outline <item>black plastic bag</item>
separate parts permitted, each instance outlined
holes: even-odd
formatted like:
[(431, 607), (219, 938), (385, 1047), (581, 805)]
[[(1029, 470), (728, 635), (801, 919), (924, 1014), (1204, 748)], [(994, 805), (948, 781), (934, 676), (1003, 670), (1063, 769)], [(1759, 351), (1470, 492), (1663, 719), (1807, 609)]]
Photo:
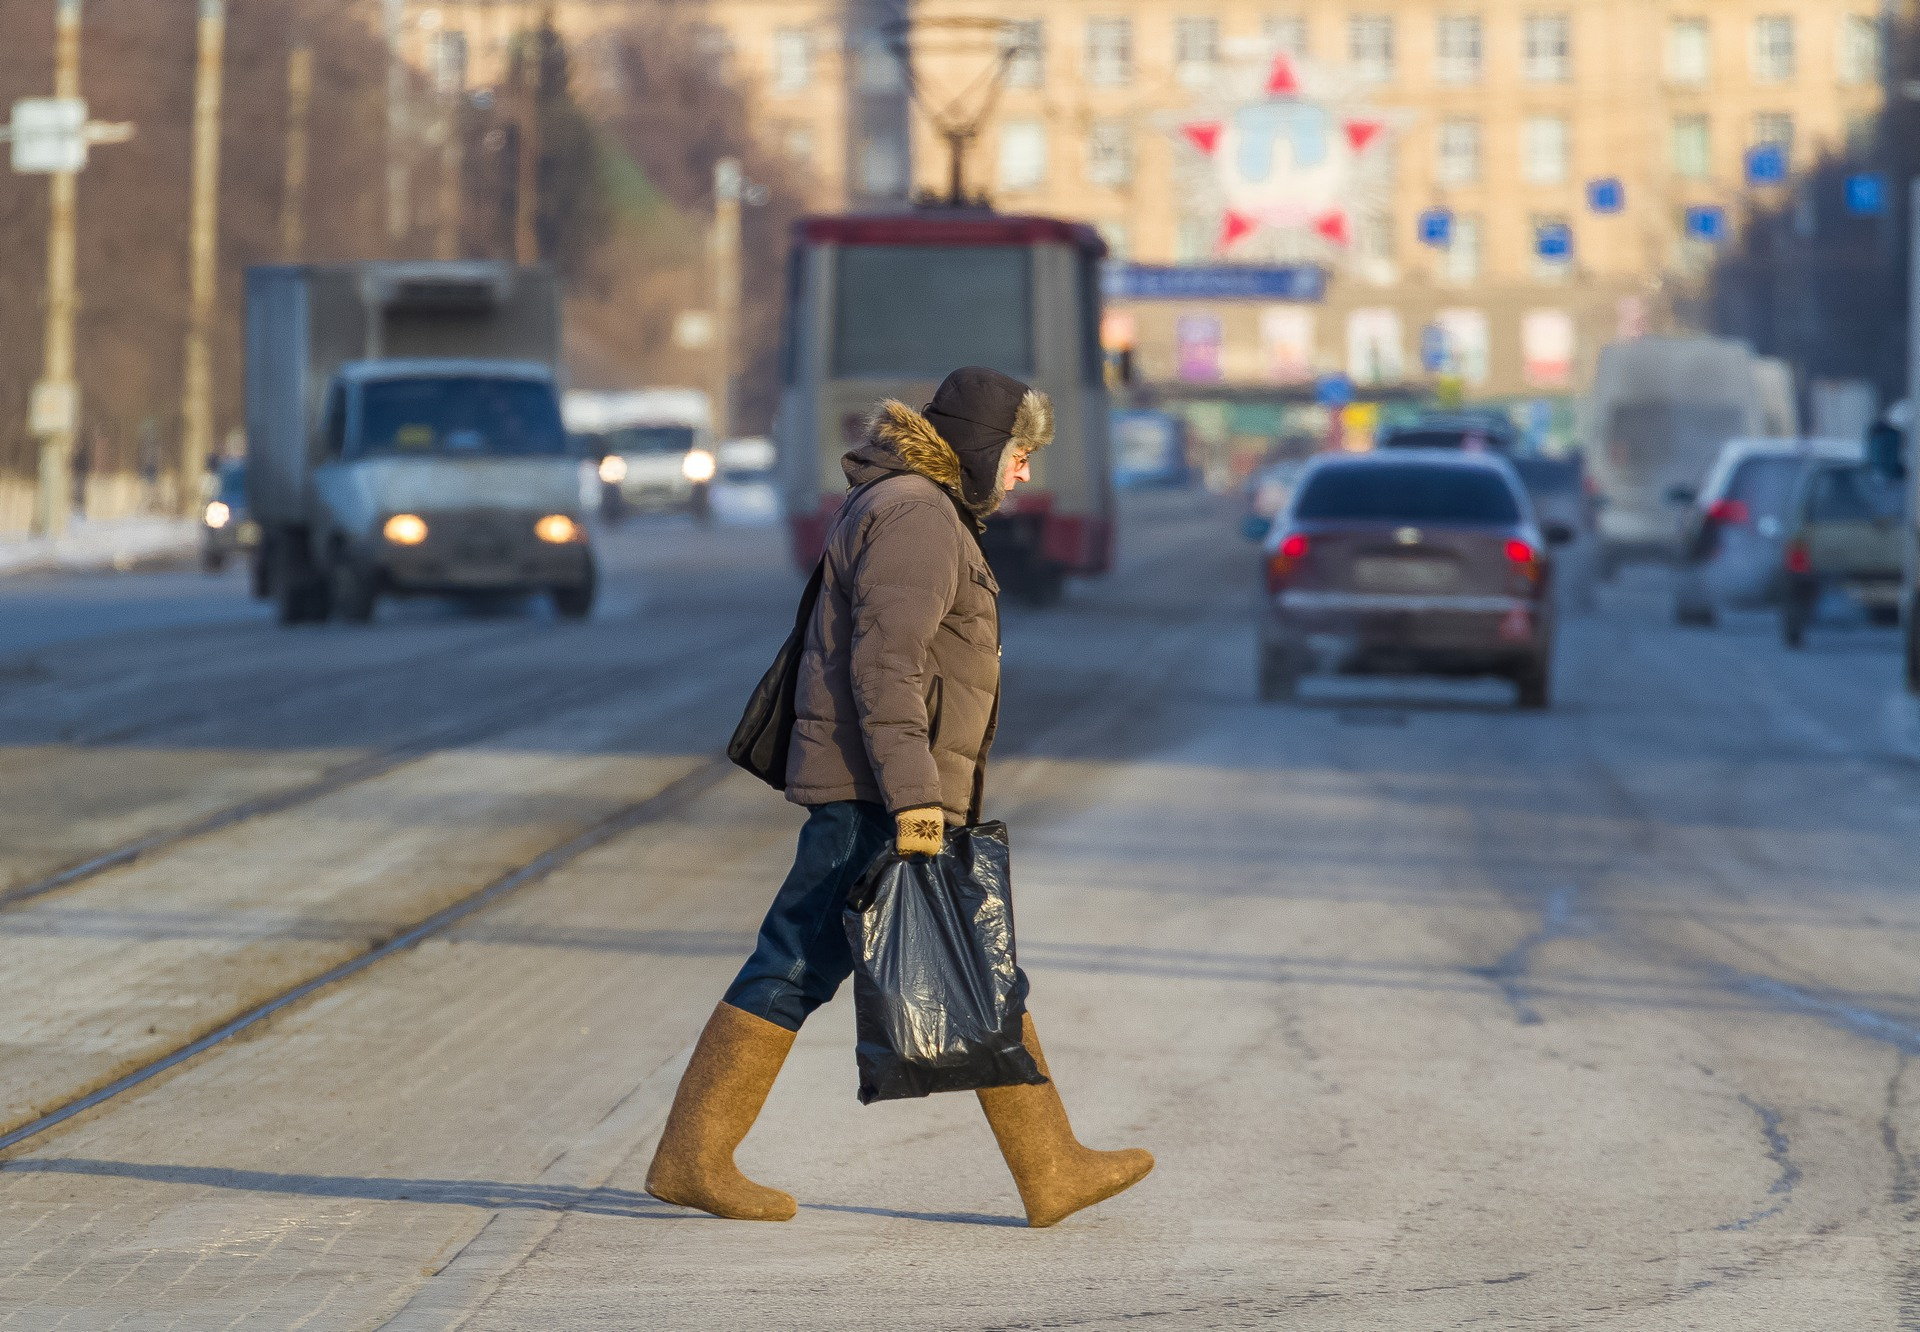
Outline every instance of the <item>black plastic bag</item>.
[(1027, 981), (1016, 965), (1007, 828), (998, 822), (948, 830), (941, 855), (902, 857), (889, 848), (862, 876), (850, 894), (844, 920), (854, 960), (860, 1102), (921, 1097), (936, 1092), (1047, 1082), (1021, 1040)]

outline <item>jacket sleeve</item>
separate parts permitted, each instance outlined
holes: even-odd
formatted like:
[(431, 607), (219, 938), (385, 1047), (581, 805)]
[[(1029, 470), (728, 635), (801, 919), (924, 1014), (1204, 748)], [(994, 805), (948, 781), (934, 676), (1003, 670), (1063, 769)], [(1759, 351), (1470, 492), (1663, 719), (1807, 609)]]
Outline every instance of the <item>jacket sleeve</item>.
[(933, 640), (958, 594), (962, 559), (961, 534), (951, 516), (931, 503), (915, 501), (875, 510), (859, 537), (851, 569), (851, 608), (850, 679), (866, 751), (889, 813), (943, 804), (940, 776), (932, 751), (927, 710)]

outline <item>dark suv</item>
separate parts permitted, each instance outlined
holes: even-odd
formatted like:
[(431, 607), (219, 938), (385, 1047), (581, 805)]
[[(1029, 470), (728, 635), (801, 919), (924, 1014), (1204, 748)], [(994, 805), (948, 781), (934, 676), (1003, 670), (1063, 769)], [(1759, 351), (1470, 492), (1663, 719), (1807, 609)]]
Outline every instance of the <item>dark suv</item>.
[(1259, 675), (1261, 697), (1270, 701), (1292, 697), (1300, 677), (1321, 662), (1351, 674), (1498, 675), (1514, 681), (1523, 708), (1544, 708), (1549, 704), (1554, 625), (1549, 541), (1559, 545), (1572, 535), (1561, 523), (1537, 524), (1524, 487), (1510, 464), (1496, 455), (1448, 450), (1393, 449), (1368, 455), (1320, 458), (1311, 466), (1264, 542), (1266, 609), (1261, 628)]

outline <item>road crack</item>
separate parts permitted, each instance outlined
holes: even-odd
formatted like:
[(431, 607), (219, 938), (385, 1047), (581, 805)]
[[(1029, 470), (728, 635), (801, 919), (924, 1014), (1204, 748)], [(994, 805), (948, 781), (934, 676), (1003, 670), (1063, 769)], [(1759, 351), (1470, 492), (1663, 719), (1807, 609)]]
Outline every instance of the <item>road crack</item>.
[(1738, 1100), (1758, 1117), (1768, 1156), (1780, 1172), (1768, 1188), (1768, 1197), (1778, 1197), (1778, 1202), (1738, 1220), (1720, 1225), (1717, 1229), (1721, 1231), (1743, 1231), (1784, 1211), (1792, 1199), (1792, 1191), (1802, 1178), (1802, 1171), (1790, 1154), (1790, 1140), (1783, 1126), (1783, 1117), (1780, 1111), (1757, 1101), (1743, 1092)]

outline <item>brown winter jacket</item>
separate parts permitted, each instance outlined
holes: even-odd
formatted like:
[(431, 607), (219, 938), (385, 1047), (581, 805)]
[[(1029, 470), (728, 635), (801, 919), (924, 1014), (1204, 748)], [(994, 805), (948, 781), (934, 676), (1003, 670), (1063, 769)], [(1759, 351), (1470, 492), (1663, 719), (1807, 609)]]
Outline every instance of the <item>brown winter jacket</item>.
[[(807, 634), (796, 699), (796, 721), (787, 774), (787, 798), (808, 806), (853, 799), (879, 803), (891, 813), (938, 805), (953, 823), (977, 819), (999, 706), (998, 588), (961, 501), (960, 459), (924, 415), (891, 400), (876, 411), (863, 444), (845, 457), (842, 465), (854, 490), (827, 537), (822, 593)], [(1016, 442), (1034, 448), (1046, 440), (1016, 432)], [(1051, 436), (1050, 409), (1043, 433)]]

